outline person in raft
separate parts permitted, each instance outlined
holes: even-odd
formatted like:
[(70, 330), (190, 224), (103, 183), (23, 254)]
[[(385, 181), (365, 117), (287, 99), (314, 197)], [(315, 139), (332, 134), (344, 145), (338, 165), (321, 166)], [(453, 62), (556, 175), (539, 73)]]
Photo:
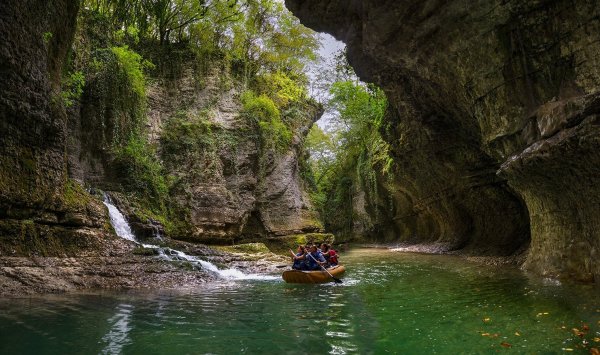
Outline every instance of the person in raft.
[(300, 245), (298, 248), (297, 253), (294, 253), (291, 249), (290, 252), (293, 257), (293, 263), (292, 268), (296, 270), (310, 271), (315, 270), (320, 270), (322, 266), (326, 266), (326, 261), (324, 257), (316, 245), (311, 245), (307, 248)]
[(327, 267), (332, 267), (338, 265), (338, 256), (337, 252), (333, 249), (326, 243), (322, 243), (320, 246), (321, 253), (322, 253), (328, 265)]
[(299, 244), (297, 251), (297, 253), (294, 253), (290, 248), (290, 254), (291, 252), (293, 258), (293, 262), (292, 269), (297, 270), (306, 270), (305, 264), (306, 265), (305, 259), (306, 257), (306, 250), (304, 246), (300, 245)]
[(326, 261), (323, 255), (317, 247), (317, 246), (313, 244), (310, 248), (308, 253), (306, 257), (306, 265), (308, 270), (320, 270), (321, 268), (326, 266)]

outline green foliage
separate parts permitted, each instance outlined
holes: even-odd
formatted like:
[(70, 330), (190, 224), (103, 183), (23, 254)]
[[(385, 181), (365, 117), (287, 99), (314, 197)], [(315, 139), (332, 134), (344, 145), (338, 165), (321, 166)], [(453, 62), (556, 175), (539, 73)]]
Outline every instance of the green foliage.
[(43, 42), (46, 44), (48, 44), (52, 38), (53, 36), (52, 32), (44, 32), (42, 36)]
[(135, 44), (139, 43), (139, 32), (140, 32), (138, 28), (132, 25), (131, 25), (124, 29), (120, 29), (115, 32), (114, 37), (115, 42), (120, 43), (124, 43), (128, 41)]
[(393, 173), (393, 161), (388, 143), (384, 141), (380, 133), (387, 104), (386, 98), (382, 90), (372, 85), (365, 85), (350, 81), (339, 81), (331, 85), (331, 96), (329, 104), (339, 113), (333, 129), (325, 134), (319, 127), (313, 127), (306, 138), (306, 146), (311, 156), (310, 163), (316, 185), (316, 189), (311, 194), (313, 204), (319, 211), (327, 226), (339, 232), (351, 232), (356, 217), (352, 209), (354, 195), (361, 190), (366, 193), (367, 202), (376, 203), (379, 197), (379, 187), (383, 178), (391, 178)]
[(66, 107), (71, 107), (74, 103), (77, 100), (81, 97), (85, 83), (85, 78), (83, 72), (79, 71), (74, 72), (70, 73), (62, 79), (62, 86), (61, 97)]
[(279, 107), (287, 107), (290, 103), (299, 101), (306, 98), (306, 89), (283, 72), (279, 71), (272, 73), (268, 73), (258, 77), (256, 86), (258, 91), (266, 93), (273, 102)]
[(243, 114), (255, 120), (258, 124), (260, 131), (262, 141), (266, 147), (275, 149), (279, 151), (285, 150), (291, 143), (293, 135), (290, 129), (285, 125), (281, 119), (280, 112), (273, 100), (265, 95), (256, 96), (252, 91), (247, 91), (242, 96), (243, 110)]
[(140, 97), (145, 97), (145, 82), (144, 69), (151, 69), (154, 67), (152, 63), (142, 58), (139, 54), (134, 51), (129, 49), (128, 46), (111, 47), (112, 53), (116, 56), (119, 67), (125, 74), (129, 80), (132, 90)]
[(114, 150), (115, 157), (114, 162), (114, 166), (120, 180), (128, 191), (135, 193), (140, 197), (159, 205), (166, 199), (168, 192), (168, 188), (167, 179), (164, 173), (162, 165), (156, 157), (155, 153), (145, 140), (133, 136), (125, 146), (116, 148)]
[(224, 151), (236, 151), (239, 139), (236, 133), (227, 130), (211, 122), (206, 118), (204, 113), (200, 113), (197, 117), (187, 117), (183, 115), (179, 115), (170, 119), (162, 130), (161, 141), (162, 153), (168, 167), (185, 175), (187, 180), (207, 182), (216, 181), (221, 178), (224, 165), (220, 155)]
[[(118, 182), (122, 183), (127, 192), (133, 192), (142, 206), (146, 200), (156, 204), (168, 204), (167, 208), (150, 208), (145, 214), (161, 220), (169, 231), (176, 231), (187, 223), (170, 223), (168, 216), (180, 221), (174, 213), (189, 214), (187, 205), (168, 199), (168, 191), (186, 199), (193, 184), (221, 181), (229, 169), (237, 169), (235, 160), (222, 159), (236, 154), (223, 154), (224, 150), (237, 150), (241, 134), (255, 135), (263, 152), (281, 152), (290, 148), (296, 118), (305, 117), (305, 107), (314, 104), (307, 98), (305, 66), (315, 58), (320, 43), (315, 33), (300, 24), (279, 0), (227, 0), (219, 1), (159, 0), (83, 0), (78, 33), (75, 40), (77, 68), (83, 71), (88, 84), (85, 97), (94, 103), (95, 122), (86, 122), (86, 131), (102, 133), (102, 140), (111, 142)], [(215, 81), (207, 75), (218, 73), (219, 91), (248, 91), (241, 97), (245, 132), (227, 129), (211, 121), (206, 112), (194, 113), (194, 107), (181, 107), (183, 111), (164, 121), (160, 141), (160, 152), (165, 169), (146, 139), (146, 81), (149, 72), (161, 79), (178, 79), (191, 64), (194, 71), (194, 79), (199, 87)], [(155, 66), (143, 58), (151, 59)], [(173, 176), (167, 177), (166, 170)]]

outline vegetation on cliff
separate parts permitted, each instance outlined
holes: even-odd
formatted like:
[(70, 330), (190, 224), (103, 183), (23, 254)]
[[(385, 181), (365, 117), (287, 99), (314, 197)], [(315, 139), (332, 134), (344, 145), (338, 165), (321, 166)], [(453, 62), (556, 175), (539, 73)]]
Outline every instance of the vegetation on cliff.
[[(238, 169), (237, 152), (241, 141), (253, 137), (258, 146), (261, 177), (266, 174), (269, 156), (282, 154), (291, 149), (295, 131), (307, 115), (312, 115), (318, 105), (307, 94), (306, 64), (315, 60), (319, 42), (314, 32), (304, 27), (278, 1), (268, 0), (248, 1), (194, 2), (174, 0), (147, 1), (85, 0), (79, 15), (77, 31), (69, 63), (64, 73), (62, 98), (67, 105), (81, 116), (81, 135), (88, 138), (81, 146), (105, 166), (94, 183), (102, 188), (122, 190), (140, 220), (148, 218), (162, 222), (172, 235), (191, 233), (190, 208), (197, 203), (190, 200), (197, 184), (221, 183), (227, 174)], [(167, 109), (170, 113), (158, 123), (158, 138), (151, 139), (153, 121), (149, 119), (149, 87), (159, 87), (167, 90), (189, 74), (189, 67), (192, 72), (194, 92), (209, 98), (201, 102), (195, 99), (172, 103)], [(244, 127), (233, 128), (219, 121), (217, 106), (221, 97), (233, 92), (233, 107), (239, 105), (239, 115)], [(214, 89), (214, 80), (218, 80), (218, 93)]]
[[(374, 85), (359, 82), (345, 59), (345, 53), (337, 56), (333, 71), (330, 75), (328, 106), (333, 113), (328, 123), (328, 128), (326, 132), (316, 125), (310, 131), (307, 140), (307, 148), (310, 154), (309, 165), (310, 171), (308, 175), (313, 187), (312, 197), (328, 229), (346, 238), (354, 237), (357, 223), (361, 225), (364, 232), (369, 232), (378, 221), (378, 206), (380, 195), (380, 186), (393, 176), (393, 161), (388, 143), (383, 140), (381, 132), (386, 129), (384, 118), (387, 106), (387, 100), (383, 91)], [(358, 201), (359, 195), (363, 197), (362, 202)], [(368, 214), (363, 209), (369, 209)]]

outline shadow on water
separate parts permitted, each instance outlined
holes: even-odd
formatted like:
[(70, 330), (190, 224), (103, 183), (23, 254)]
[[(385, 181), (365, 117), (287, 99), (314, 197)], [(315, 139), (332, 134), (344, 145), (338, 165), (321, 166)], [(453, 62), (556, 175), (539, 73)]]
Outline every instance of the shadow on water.
[[(199, 289), (170, 290), (151, 292), (105, 292), (6, 300), (0, 301), (0, 354), (23, 353), (49, 354), (80, 353), (128, 354), (139, 353), (205, 353), (220, 354), (264, 352), (290, 354), (401, 353), (408, 354), (435, 353), (488, 353), (510, 347), (519, 353), (562, 353), (564, 348), (587, 354), (585, 347), (599, 346), (593, 339), (599, 337), (600, 297), (597, 289), (579, 285), (566, 285), (529, 276), (517, 270), (487, 267), (452, 257), (394, 253), (381, 250), (356, 250), (342, 255), (348, 271), (343, 284), (305, 285), (284, 284), (280, 279), (225, 281)], [(584, 323), (591, 329), (582, 337), (576, 336), (571, 328), (582, 329)]]

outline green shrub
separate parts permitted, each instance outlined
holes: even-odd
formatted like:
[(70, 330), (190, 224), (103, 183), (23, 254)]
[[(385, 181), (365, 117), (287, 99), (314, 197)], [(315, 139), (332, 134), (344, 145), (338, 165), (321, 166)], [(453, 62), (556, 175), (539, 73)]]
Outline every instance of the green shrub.
[(252, 91), (247, 91), (242, 96), (243, 114), (257, 121), (260, 130), (262, 142), (266, 147), (275, 149), (279, 151), (283, 151), (290, 146), (293, 136), (292, 131), (282, 122), (280, 112), (273, 100), (265, 95), (256, 96)]
[(306, 97), (306, 91), (304, 87), (284, 73), (278, 70), (277, 72), (264, 74), (257, 79), (257, 85), (259, 92), (262, 92), (268, 95), (278, 107), (286, 107), (293, 102), (297, 102)]
[(157, 159), (153, 150), (145, 141), (138, 137), (132, 137), (125, 146), (116, 148), (115, 151), (115, 166), (118, 176), (127, 190), (136, 193), (142, 197), (159, 204), (166, 199), (168, 192), (168, 187), (161, 163)]
[(131, 84), (131, 88), (138, 96), (143, 97), (145, 96), (145, 81), (144, 70), (154, 68), (154, 66), (151, 62), (144, 60), (139, 54), (125, 46), (119, 46), (117, 47), (111, 47), (111, 51), (116, 57), (120, 68), (127, 76)]
[(84, 75), (82, 71), (76, 71), (68, 74), (62, 81), (62, 86), (61, 97), (66, 107), (71, 107), (74, 103), (77, 100), (81, 97), (85, 83), (85, 79)]

